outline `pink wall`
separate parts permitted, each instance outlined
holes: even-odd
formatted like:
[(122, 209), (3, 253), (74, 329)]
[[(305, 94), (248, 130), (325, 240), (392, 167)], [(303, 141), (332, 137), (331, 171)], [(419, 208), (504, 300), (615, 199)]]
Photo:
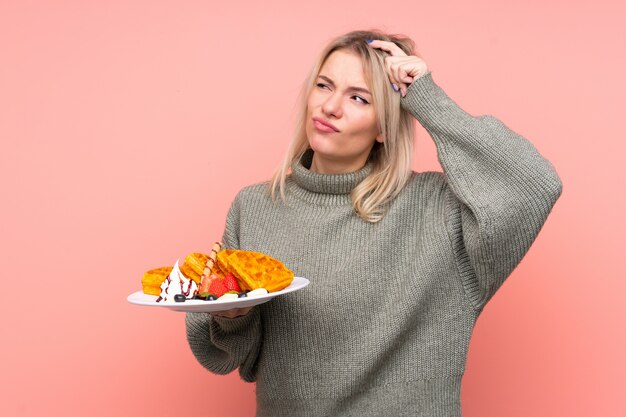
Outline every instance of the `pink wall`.
[[(226, 208), (240, 186), (267, 178), (279, 160), (290, 136), (298, 88), (315, 55), (331, 37), (352, 29), (376, 27), (413, 36), (439, 84), (471, 114), (492, 113), (529, 138), (554, 164), (564, 180), (564, 192), (534, 247), (481, 316), (472, 340), (462, 394), (464, 417), (591, 416), (626, 416), (623, 399), (626, 347), (623, 256), (625, 229), (624, 159), (626, 128), (624, 123), (626, 7), (618, 0), (505, 2), (498, 0), (420, 2), (406, 1), (229, 2), (173, 1), (5, 1), (0, 4), (0, 181), (2, 196), (0, 223), (3, 289), (0, 354), (0, 402), (3, 416), (107, 416), (168, 416), (183, 410), (187, 416), (251, 416), (254, 409), (254, 386), (239, 381), (236, 373), (223, 378), (206, 373), (193, 359), (185, 341), (183, 315), (129, 305), (124, 298), (139, 287), (145, 269), (167, 264), (192, 250), (207, 250), (221, 235)], [(423, 131), (419, 133), (415, 166), (419, 171), (437, 167), (433, 145)], [(181, 398), (193, 405), (176, 404)]]

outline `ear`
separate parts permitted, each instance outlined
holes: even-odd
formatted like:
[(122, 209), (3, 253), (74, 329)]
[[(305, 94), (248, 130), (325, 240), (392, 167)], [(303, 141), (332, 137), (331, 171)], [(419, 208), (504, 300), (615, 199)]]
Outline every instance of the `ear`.
[(375, 140), (380, 143), (384, 143), (384, 137), (381, 132), (376, 138)]

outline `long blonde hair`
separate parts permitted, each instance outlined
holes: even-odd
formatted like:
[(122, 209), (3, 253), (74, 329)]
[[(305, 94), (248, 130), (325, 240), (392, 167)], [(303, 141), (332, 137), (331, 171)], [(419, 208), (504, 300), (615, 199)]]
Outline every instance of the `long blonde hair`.
[(414, 44), (411, 39), (397, 35), (389, 35), (376, 31), (354, 31), (338, 37), (329, 43), (319, 56), (301, 90), (299, 110), (297, 114), (294, 137), (283, 160), (269, 183), (270, 194), (275, 201), (278, 193), (285, 202), (286, 179), (292, 164), (300, 159), (309, 148), (308, 140), (306, 132), (307, 102), (309, 94), (316, 84), (318, 75), (327, 58), (335, 51), (340, 50), (350, 51), (360, 57), (363, 63), (365, 80), (372, 93), (374, 108), (378, 118), (380, 130), (384, 138), (384, 143), (375, 142), (368, 159), (373, 165), (371, 173), (351, 191), (351, 198), (355, 212), (365, 221), (376, 222), (382, 219), (385, 205), (396, 197), (410, 178), (413, 147), (413, 117), (400, 107), (400, 94), (392, 89), (384, 64), (384, 59), (388, 53), (367, 45), (367, 39), (376, 39), (394, 42), (408, 55), (413, 55)]

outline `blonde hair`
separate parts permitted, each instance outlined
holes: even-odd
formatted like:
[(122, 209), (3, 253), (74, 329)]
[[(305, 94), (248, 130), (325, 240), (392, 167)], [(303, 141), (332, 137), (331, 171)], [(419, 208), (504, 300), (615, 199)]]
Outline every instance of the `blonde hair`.
[(384, 143), (375, 142), (368, 159), (373, 164), (371, 173), (351, 191), (351, 198), (355, 212), (365, 221), (376, 222), (382, 219), (385, 205), (396, 197), (406, 184), (411, 175), (411, 162), (413, 150), (413, 117), (400, 107), (400, 94), (393, 90), (385, 68), (384, 59), (389, 53), (367, 45), (367, 39), (376, 39), (394, 42), (408, 55), (413, 55), (414, 44), (411, 39), (397, 35), (389, 35), (375, 31), (353, 31), (337, 38), (330, 42), (319, 56), (301, 90), (299, 110), (297, 114), (294, 137), (283, 160), (269, 183), (270, 192), (273, 199), (280, 193), (281, 199), (285, 201), (286, 178), (293, 163), (299, 160), (309, 148), (308, 140), (306, 132), (307, 102), (309, 94), (316, 84), (318, 75), (327, 58), (335, 51), (342, 50), (354, 53), (361, 58), (363, 64), (365, 80), (372, 93), (374, 108), (378, 118), (379, 127), (384, 139)]

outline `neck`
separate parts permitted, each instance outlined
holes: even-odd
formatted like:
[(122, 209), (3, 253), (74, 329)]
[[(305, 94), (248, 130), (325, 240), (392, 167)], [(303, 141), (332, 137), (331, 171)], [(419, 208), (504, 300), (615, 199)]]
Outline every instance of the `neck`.
[(317, 152), (313, 156), (310, 169), (313, 172), (321, 174), (343, 174), (357, 171), (365, 166), (366, 159), (361, 160), (361, 158), (355, 160), (347, 161), (335, 160), (331, 161), (318, 157)]

